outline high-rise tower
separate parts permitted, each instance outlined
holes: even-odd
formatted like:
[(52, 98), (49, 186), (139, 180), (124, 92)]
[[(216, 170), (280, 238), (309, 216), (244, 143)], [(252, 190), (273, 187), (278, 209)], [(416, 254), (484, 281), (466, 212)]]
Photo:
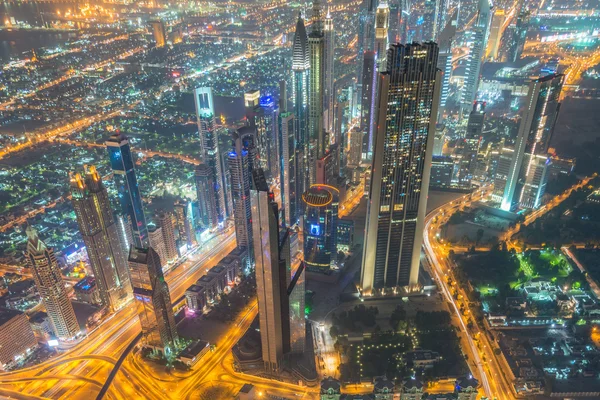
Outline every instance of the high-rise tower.
[(218, 143), (218, 132), (216, 126), (212, 89), (209, 87), (201, 87), (194, 90), (194, 95), (198, 126), (201, 146), (200, 151), (200, 158), (208, 169), (206, 172), (208, 176), (207, 180), (209, 185), (207, 186), (208, 192), (205, 193), (207, 205), (200, 208), (208, 214), (207, 218), (203, 218), (203, 222), (208, 222), (210, 228), (214, 229), (224, 222), (225, 218), (225, 197), (223, 189), (224, 185), (224, 178), (221, 168)]
[(80, 331), (76, 317), (65, 288), (60, 269), (52, 248), (47, 247), (45, 243), (39, 238), (35, 229), (30, 226), (25, 230), (28, 238), (26, 256), (28, 265), (31, 269), (32, 274), (42, 301), (45, 307), (55, 334), (59, 340), (70, 340), (76, 337)]
[(260, 329), (262, 348), (262, 356), (266, 371), (278, 373), (284, 354), (290, 351), (290, 333), (289, 302), (287, 289), (290, 278), (290, 260), (289, 231), (285, 231), (280, 235), (278, 216), (278, 207), (273, 194), (269, 190), (263, 173), (261, 169), (253, 171), (253, 187), (251, 191), (252, 227), (255, 240), (253, 244), (256, 261), (256, 274)]
[(126, 258), (123, 248), (119, 240), (118, 226), (115, 221), (107, 191), (98, 172), (94, 166), (85, 167), (85, 178), (78, 174), (71, 175), (70, 183), (73, 207), (77, 218), (80, 233), (85, 244), (88, 256), (96, 281), (102, 303), (112, 310), (118, 310), (130, 299), (132, 294)]
[(116, 133), (109, 138), (106, 142), (107, 149), (109, 154), (110, 163), (119, 197), (123, 213), (128, 216), (131, 223), (133, 240), (135, 246), (142, 246), (147, 244), (148, 240), (148, 235), (142, 200), (137, 181), (134, 164), (135, 165), (128, 139), (124, 134)]
[(142, 326), (143, 340), (146, 345), (153, 348), (157, 347), (162, 349), (166, 355), (170, 353), (176, 348), (178, 337), (169, 290), (163, 274), (158, 253), (151, 248), (145, 249), (132, 247), (128, 258), (138, 313), (139, 318)]
[(312, 28), (308, 38), (310, 68), (309, 77), (309, 98), (308, 105), (309, 109), (308, 122), (308, 141), (308, 160), (309, 182), (314, 183), (316, 179), (316, 160), (322, 157), (327, 147), (323, 118), (324, 112), (324, 78), (325, 72), (324, 47), (325, 41), (323, 27), (323, 19), (321, 5), (319, 0), (314, 0), (311, 20)]
[(334, 75), (335, 35), (333, 21), (333, 19), (328, 9), (324, 22), (324, 64), (324, 106), (326, 111), (325, 126), (326, 130), (331, 136), (330, 140), (334, 141), (334, 136), (330, 134), (334, 131), (334, 106), (335, 98), (334, 85), (335, 79)]
[(381, 0), (377, 8), (375, 16), (375, 51), (377, 55), (377, 70), (380, 72), (384, 72), (386, 67), (386, 56), (389, 43), (389, 24), (390, 10), (386, 0)]
[(473, 27), (465, 33), (468, 42), (469, 52), (467, 57), (465, 78), (461, 95), (461, 104), (464, 111), (470, 110), (476, 97), (480, 79), (481, 67), (488, 41), (490, 21), (490, 5), (489, 0), (479, 0), (477, 14), (475, 23)]
[(439, 46), (438, 69), (442, 71), (442, 79), (440, 85), (440, 96), (441, 94), (439, 110), (441, 114), (446, 105), (450, 90), (450, 80), (452, 73), (452, 49), (456, 34), (458, 13), (456, 10), (447, 22), (445, 26), (441, 31), (438, 36), (437, 42)]
[(377, 132), (374, 143), (373, 163), (366, 224), (366, 233), (361, 276), (362, 292), (367, 295), (384, 292), (388, 289), (396, 290), (399, 286), (410, 290), (418, 286), (419, 261), (429, 184), (432, 154), (439, 94), (440, 73), (437, 69), (438, 46), (431, 42), (423, 44), (393, 45), (388, 51), (387, 71), (379, 76)]
[(375, 126), (374, 124), (376, 100), (377, 82), (377, 68), (376, 70), (377, 54), (375, 51), (366, 51), (363, 57), (361, 103), (361, 111), (360, 128), (363, 133), (363, 146), (362, 150), (363, 158), (367, 160), (371, 159), (373, 148), (373, 139)]
[(175, 236), (175, 230), (173, 222), (172, 214), (164, 211), (159, 211), (156, 216), (157, 223), (161, 230), (162, 235), (165, 246), (165, 255), (168, 263), (172, 263), (177, 259), (178, 255)]
[(560, 109), (560, 95), (565, 76), (561, 74), (552, 74), (534, 80), (530, 83), (526, 106), (522, 115), (512, 160), (501, 205), (502, 210), (511, 210), (516, 205), (526, 208), (536, 208), (540, 206), (547, 179), (546, 170), (549, 163), (548, 156), (548, 150)]
[(252, 230), (252, 223), (250, 199), (250, 170), (248, 162), (248, 151), (243, 144), (244, 130), (252, 128), (248, 127), (243, 127), (233, 134), (233, 147), (229, 154), (229, 158), (228, 162), (231, 175), (231, 186), (234, 209), (234, 218), (236, 237), (238, 247), (247, 249), (249, 253), (249, 259), (253, 261)]
[(308, 179), (307, 149), (308, 143), (308, 91), (310, 63), (309, 57), (308, 38), (302, 17), (299, 15), (294, 36), (293, 49), (292, 74), (292, 93), (294, 120), (294, 133), (296, 145), (296, 155), (299, 168), (297, 172), (297, 182), (299, 193), (303, 191)]
[(279, 138), (278, 142), (280, 147), (279, 153), (281, 154), (280, 165), (280, 187), (281, 203), (283, 210), (283, 221), (286, 226), (291, 226), (296, 223), (298, 218), (297, 193), (298, 188), (297, 175), (299, 169), (304, 167), (298, 164), (298, 158), (296, 150), (297, 146), (294, 131), (294, 114), (287, 111), (287, 101), (285, 81), (280, 81), (280, 88)]

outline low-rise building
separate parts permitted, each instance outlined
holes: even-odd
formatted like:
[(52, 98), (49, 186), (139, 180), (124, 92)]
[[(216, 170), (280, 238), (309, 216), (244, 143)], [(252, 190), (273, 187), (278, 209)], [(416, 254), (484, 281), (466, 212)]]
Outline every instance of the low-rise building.
[(185, 293), (186, 303), (188, 309), (196, 312), (200, 312), (204, 310), (207, 305), (206, 292), (204, 288), (200, 286), (196, 285), (192, 285), (187, 289)]
[(197, 280), (196, 285), (204, 289), (206, 298), (208, 304), (214, 303), (218, 294), (217, 285), (217, 281), (215, 277), (210, 275), (205, 275)]
[(421, 400), (424, 394), (423, 390), (424, 386), (422, 381), (416, 378), (414, 378), (403, 382), (400, 396), (400, 400)]
[(47, 313), (42, 311), (38, 311), (31, 315), (29, 319), (32, 329), (34, 333), (43, 338), (47, 338), (53, 333), (53, 329), (49, 318)]
[(84, 302), (89, 304), (98, 305), (102, 302), (101, 301), (98, 290), (96, 284), (95, 278), (89, 276), (82, 279), (74, 285), (73, 289), (76, 297), (78, 301)]
[(208, 271), (208, 276), (212, 276), (214, 279), (217, 293), (220, 294), (225, 291), (228, 282), (227, 275), (227, 269), (223, 266), (217, 265), (213, 267)]

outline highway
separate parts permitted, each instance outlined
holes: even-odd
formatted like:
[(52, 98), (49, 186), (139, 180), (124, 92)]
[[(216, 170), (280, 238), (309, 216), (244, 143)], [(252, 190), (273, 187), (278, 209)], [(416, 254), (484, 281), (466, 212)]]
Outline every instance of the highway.
[[(0, 375), (0, 388), (4, 388), (4, 384), (9, 384), (22, 393), (35, 396), (57, 398), (63, 397), (70, 398), (85, 397), (90, 388), (88, 383), (74, 386), (72, 380), (56, 380), (56, 376), (64, 375), (95, 379), (101, 382), (105, 379), (112, 365), (126, 346), (141, 330), (134, 307), (127, 307), (116, 312), (78, 344), (57, 357), (35, 366)], [(170, 288), (171, 300), (175, 301), (183, 295), (187, 287), (191, 285), (211, 267), (235, 247), (235, 237), (231, 228), (218, 237), (214, 238), (212, 243), (206, 245), (201, 254), (192, 255), (189, 260), (167, 273), (166, 278)], [(147, 378), (139, 380), (147, 385), (124, 382), (120, 373), (115, 380), (113, 390), (132, 391), (132, 384), (136, 392), (148, 387)], [(41, 379), (32, 382), (28, 379), (33, 375)], [(129, 372), (129, 363), (125, 363), (124, 369)], [(6, 382), (10, 378), (12, 382)]]
[[(493, 351), (489, 345), (481, 345), (481, 336), (485, 336), (485, 333), (481, 334), (474, 323), (471, 330), (468, 326), (470, 317), (465, 317), (461, 314), (459, 301), (453, 297), (453, 289), (449, 283), (447, 277), (451, 270), (443, 254), (443, 250), (437, 240), (437, 235), (442, 224), (453, 213), (459, 209), (483, 198), (490, 193), (490, 187), (485, 187), (439, 207), (427, 215), (424, 233), (424, 241), (423, 245), (431, 272), (448, 303), (460, 330), (463, 350), (468, 360), (474, 376), (478, 379), (486, 396), (492, 398), (511, 400), (513, 399), (509, 384), (504, 381), (502, 371), (495, 361)], [(467, 298), (464, 294), (460, 297)]]

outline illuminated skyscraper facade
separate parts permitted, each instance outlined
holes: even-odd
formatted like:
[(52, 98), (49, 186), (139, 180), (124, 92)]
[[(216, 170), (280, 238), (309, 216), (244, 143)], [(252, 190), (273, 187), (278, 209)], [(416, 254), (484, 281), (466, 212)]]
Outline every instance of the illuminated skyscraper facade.
[(124, 134), (117, 133), (113, 135), (107, 140), (106, 145), (109, 155), (109, 159), (114, 179), (123, 213), (128, 217), (131, 223), (133, 242), (134, 246), (142, 246), (148, 244), (148, 235), (142, 200), (137, 181), (134, 164), (135, 165), (128, 139)]
[(248, 249), (249, 255), (249, 259), (253, 261), (252, 217), (250, 199), (250, 172), (248, 151), (244, 146), (243, 141), (244, 131), (251, 130), (250, 126), (239, 129), (233, 136), (233, 147), (229, 154), (228, 162), (231, 175), (231, 186), (234, 209), (234, 218), (237, 247)]
[(445, 108), (450, 91), (450, 79), (452, 75), (452, 49), (455, 39), (458, 13), (455, 11), (451, 18), (447, 22), (445, 26), (441, 31), (438, 36), (437, 42), (439, 46), (438, 69), (442, 71), (442, 75), (440, 95), (440, 113), (442, 113), (444, 108)]
[(324, 92), (325, 62), (324, 58), (325, 52), (325, 41), (323, 27), (323, 20), (321, 4), (319, 0), (314, 0), (313, 5), (311, 21), (311, 32), (308, 37), (309, 59), (310, 63), (309, 82), (309, 97), (308, 106), (309, 110), (308, 121), (309, 132), (308, 157), (309, 182), (314, 183), (316, 179), (316, 160), (320, 158), (326, 150), (327, 146), (323, 116), (324, 116)]
[(476, 20), (473, 27), (465, 32), (469, 49), (466, 65), (465, 77), (461, 95), (461, 103), (463, 110), (470, 110), (476, 97), (480, 79), (481, 67), (487, 45), (490, 21), (490, 5), (489, 0), (479, 0)]
[(73, 339), (78, 335), (80, 331), (73, 307), (67, 294), (58, 263), (52, 248), (47, 247), (45, 243), (39, 238), (36, 230), (28, 225), (26, 232), (28, 238), (26, 254), (27, 263), (30, 268), (42, 302), (49, 317), (54, 333), (59, 340), (69, 340)]
[(178, 199), (174, 205), (175, 225), (178, 232), (179, 243), (178, 244), (180, 249), (183, 248), (189, 250), (197, 244), (192, 207), (192, 203), (190, 201), (183, 199)]
[(194, 95), (200, 141), (201, 145), (200, 152), (200, 156), (201, 160), (209, 170), (207, 171), (209, 176), (205, 181), (208, 192), (204, 193), (207, 204), (200, 208), (210, 215), (203, 219), (203, 222), (208, 222), (209, 226), (205, 226), (213, 229), (223, 224), (226, 214), (224, 187), (224, 177), (221, 169), (219, 148), (218, 145), (218, 133), (216, 125), (213, 99), (212, 88), (208, 87), (202, 87), (194, 89)]
[(339, 202), (339, 192), (336, 188), (326, 185), (314, 185), (302, 195), (305, 210), (303, 231), (304, 257), (304, 261), (308, 269), (320, 271), (327, 271), (336, 264), (337, 252), (337, 245), (336, 238), (338, 214)]
[(362, 73), (363, 71), (362, 82), (361, 115), (360, 126), (363, 136), (363, 150), (362, 148), (363, 159), (370, 160), (372, 155), (373, 139), (374, 131), (375, 127), (374, 123), (377, 83), (377, 71), (376, 69), (377, 55), (376, 51), (368, 51), (364, 53)]
[(254, 241), (253, 246), (256, 259), (256, 276), (260, 329), (262, 348), (262, 357), (266, 371), (276, 373), (280, 371), (284, 355), (290, 351), (290, 334), (289, 301), (287, 290), (287, 286), (290, 279), (290, 261), (289, 232), (285, 231), (280, 235), (278, 216), (278, 207), (273, 194), (269, 190), (263, 173), (261, 169), (253, 171), (253, 187), (251, 191), (252, 226)]
[(142, 330), (144, 344), (149, 347), (162, 349), (165, 354), (173, 352), (177, 345), (178, 335), (169, 290), (162, 271), (160, 257), (151, 247), (147, 249), (131, 247), (128, 259), (135, 299)]
[(437, 70), (438, 46), (431, 42), (423, 44), (392, 45), (388, 51), (387, 71), (379, 76), (377, 132), (375, 139), (366, 226), (366, 233), (361, 275), (362, 294), (369, 295), (378, 294), (401, 287), (410, 290), (418, 286), (419, 261), (429, 185), (432, 154), (439, 95), (440, 74)]
[(287, 111), (285, 82), (280, 82), (280, 102), (279, 125), (279, 138), (278, 142), (280, 147), (279, 153), (281, 154), (280, 165), (280, 188), (281, 202), (283, 210), (283, 223), (288, 227), (294, 225), (298, 219), (297, 192), (298, 188), (297, 175), (298, 168), (303, 168), (303, 166), (298, 164), (298, 159), (296, 151), (297, 145), (294, 133), (294, 114)]
[(73, 206), (77, 219), (80, 233), (85, 244), (90, 264), (94, 274), (102, 303), (111, 310), (117, 310), (124, 306), (131, 298), (131, 288), (125, 253), (119, 239), (118, 226), (115, 221), (107, 191), (98, 172), (95, 167), (91, 166), (85, 168), (85, 178), (78, 174), (71, 175), (70, 185)]
[(541, 204), (541, 200), (544, 193), (547, 180), (547, 168), (550, 162), (548, 155), (548, 150), (560, 109), (560, 95), (564, 80), (564, 75), (551, 74), (534, 80), (530, 83), (526, 106), (522, 115), (510, 169), (507, 179), (501, 206), (502, 210), (511, 210), (518, 206), (524, 208), (538, 208)]
[(302, 17), (299, 15), (295, 30), (293, 46), (292, 75), (292, 94), (294, 121), (294, 133), (296, 145), (296, 156), (299, 167), (297, 173), (297, 181), (298, 189), (297, 193), (302, 193), (306, 185), (308, 178), (307, 164), (308, 126), (308, 88), (310, 64), (309, 57), (308, 38)]
[(496, 9), (493, 14), (491, 22), (490, 32), (486, 52), (486, 59), (493, 61), (499, 61), (499, 52), (501, 40), (502, 32), (502, 27), (504, 23), (506, 18), (505, 11), (502, 9)]
[(178, 252), (176, 242), (175, 230), (171, 213), (163, 211), (159, 211), (156, 216), (157, 223), (161, 230), (162, 235), (165, 246), (165, 255), (168, 263), (172, 263), (176, 260), (178, 256)]
[(325, 64), (324, 69), (324, 105), (326, 112), (325, 127), (330, 136), (333, 141), (334, 124), (334, 107), (335, 97), (334, 86), (335, 78), (334, 74), (335, 36), (333, 18), (328, 10), (324, 22), (324, 60)]
[(380, 72), (384, 72), (386, 67), (386, 56), (389, 43), (389, 32), (388, 34), (389, 26), (390, 10), (386, 0), (381, 0), (377, 8), (375, 16), (375, 52), (377, 56), (377, 70)]

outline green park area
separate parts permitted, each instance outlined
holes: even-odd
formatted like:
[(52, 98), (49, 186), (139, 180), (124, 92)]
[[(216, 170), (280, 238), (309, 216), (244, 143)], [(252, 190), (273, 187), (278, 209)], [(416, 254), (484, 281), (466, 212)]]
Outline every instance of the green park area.
[[(357, 335), (343, 335), (335, 326), (331, 333), (337, 339), (336, 347), (342, 356), (343, 363), (339, 366), (343, 382), (358, 382), (362, 380), (384, 375), (392, 379), (396, 378), (401, 379), (413, 376), (418, 376), (424, 379), (465, 374), (468, 370), (460, 351), (459, 340), (451, 323), (450, 314), (446, 311), (438, 311), (430, 312), (418, 311), (414, 317), (408, 317), (402, 306), (398, 306), (390, 317), (390, 326), (396, 328), (386, 331), (375, 330), (372, 334), (357, 341), (353, 339)], [(417, 367), (407, 352), (423, 349), (428, 355), (432, 355), (433, 361), (426, 367)], [(333, 322), (342, 323), (343, 319), (336, 315)], [(370, 313), (368, 308), (363, 309), (365, 315), (374, 313), (372, 306)]]
[(575, 271), (563, 253), (558, 249), (551, 248), (539, 250), (532, 249), (519, 253), (513, 250), (508, 250), (503, 243), (486, 252), (479, 252), (468, 254), (455, 255), (454, 259), (457, 266), (455, 276), (465, 285), (470, 285), (473, 289), (472, 293), (476, 298), (496, 297), (499, 302), (504, 302), (505, 298), (514, 295), (514, 291), (518, 289), (528, 282), (537, 279), (543, 279), (559, 284), (570, 284), (573, 279), (579, 278), (579, 271)]

